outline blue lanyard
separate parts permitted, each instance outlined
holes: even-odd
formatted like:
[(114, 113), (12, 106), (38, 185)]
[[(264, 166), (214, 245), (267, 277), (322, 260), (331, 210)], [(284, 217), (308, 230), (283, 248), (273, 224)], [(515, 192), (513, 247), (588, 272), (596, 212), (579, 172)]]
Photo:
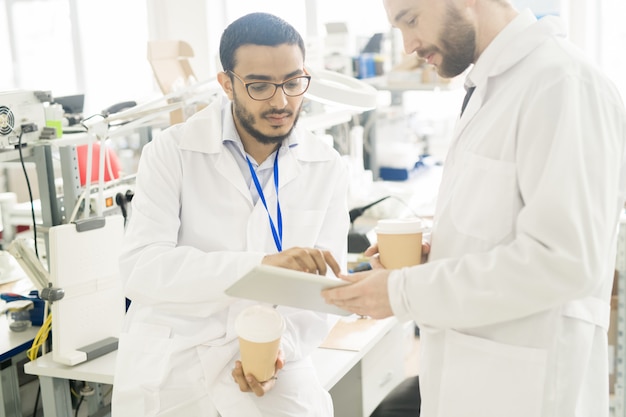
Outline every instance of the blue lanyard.
[(266, 210), (275, 243), (278, 251), (282, 252), (282, 218), (279, 200), (278, 197), (279, 184), (278, 167), (278, 157), (279, 149), (277, 149), (274, 164), (274, 183), (276, 192), (277, 204), (277, 213), (278, 231), (277, 231), (268, 209), (265, 197), (257, 176), (251, 162), (247, 155), (246, 158), (252, 177), (260, 198)]

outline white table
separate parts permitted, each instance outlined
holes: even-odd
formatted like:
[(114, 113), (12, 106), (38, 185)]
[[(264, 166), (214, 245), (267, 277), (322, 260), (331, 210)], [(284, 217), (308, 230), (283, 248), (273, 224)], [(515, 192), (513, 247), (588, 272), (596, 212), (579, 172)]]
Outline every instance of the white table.
[(0, 417), (22, 417), (22, 411), (17, 372), (16, 363), (26, 357), (25, 353), (31, 345), (39, 329), (38, 326), (31, 327), (22, 332), (14, 332), (9, 329), (7, 318), (5, 314), (1, 314), (0, 319)]
[(75, 366), (66, 366), (53, 361), (51, 352), (25, 364), (24, 371), (29, 374), (38, 375), (40, 384), (43, 409), (45, 417), (73, 417), (69, 380), (84, 381), (112, 385), (115, 366), (116, 351)]
[[(378, 402), (404, 378), (403, 328), (393, 317), (379, 322), (371, 336), (359, 351), (318, 348), (312, 357), (318, 371), (318, 377), (325, 388), (330, 390), (335, 406), (335, 415), (343, 417), (357, 417), (368, 416)], [(54, 362), (50, 353), (24, 365), (25, 373), (39, 376), (45, 417), (72, 417), (72, 412), (69, 385), (69, 380), (75, 380), (113, 385), (116, 351), (81, 364), (70, 367)], [(382, 373), (377, 371), (382, 363)]]
[(367, 333), (367, 338), (357, 351), (319, 348), (313, 353), (312, 358), (317, 370), (319, 379), (332, 396), (335, 416), (340, 417), (368, 417), (384, 397), (405, 378), (405, 350), (408, 346), (407, 329), (413, 335), (413, 325), (403, 325), (394, 318), (377, 321)]

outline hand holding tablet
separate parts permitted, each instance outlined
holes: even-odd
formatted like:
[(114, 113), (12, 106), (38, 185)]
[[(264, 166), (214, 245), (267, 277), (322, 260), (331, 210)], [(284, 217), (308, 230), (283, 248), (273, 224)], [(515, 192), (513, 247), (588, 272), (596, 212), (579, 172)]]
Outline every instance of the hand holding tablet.
[(341, 279), (266, 265), (258, 265), (242, 277), (225, 291), (227, 295), (235, 297), (244, 298), (276, 305), (281, 305), (345, 316), (352, 314), (331, 304), (327, 304), (321, 294), (321, 290), (329, 288), (349, 284)]

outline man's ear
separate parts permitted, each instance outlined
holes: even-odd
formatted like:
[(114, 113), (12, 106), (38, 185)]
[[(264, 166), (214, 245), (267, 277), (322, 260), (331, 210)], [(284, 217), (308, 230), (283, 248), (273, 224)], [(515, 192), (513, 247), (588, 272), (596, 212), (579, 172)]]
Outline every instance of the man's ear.
[(219, 72), (217, 75), (217, 79), (219, 83), (230, 100), (233, 100), (233, 84), (230, 76), (225, 72)]

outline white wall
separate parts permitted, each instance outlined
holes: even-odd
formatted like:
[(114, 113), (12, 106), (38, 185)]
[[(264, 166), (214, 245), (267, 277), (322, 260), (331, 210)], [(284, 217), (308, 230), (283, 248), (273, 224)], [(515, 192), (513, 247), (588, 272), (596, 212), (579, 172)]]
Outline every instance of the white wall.
[[(147, 60), (147, 21), (146, 10), (143, 2), (135, 0), (107, 0), (104, 7), (94, 7), (91, 3), (84, 0), (74, 0), (78, 6), (77, 10), (78, 30), (81, 34), (81, 54), (84, 81), (85, 101), (85, 109), (88, 114), (94, 114), (117, 102), (133, 100), (138, 101), (144, 100), (155, 89), (149, 64)], [(63, 71), (66, 61), (54, 61), (50, 67), (40, 62), (39, 71)], [(50, 84), (42, 85), (40, 89), (50, 89), (56, 97), (74, 92), (58, 89), (53, 79)]]
[[(309, 41), (308, 50), (311, 60), (315, 60), (319, 39), (312, 39), (325, 36), (324, 22), (346, 21), (353, 36), (366, 39), (376, 32), (384, 32), (390, 30), (381, 0), (272, 0), (266, 1), (248, 0), (148, 0), (148, 18), (149, 36), (151, 40), (177, 39), (184, 40), (192, 46), (195, 56), (191, 63), (198, 79), (203, 80), (213, 76), (219, 68), (218, 50), (221, 33), (228, 23), (245, 14), (258, 11), (268, 12), (282, 17), (294, 26)], [(370, 15), (364, 17), (362, 13), (355, 13), (355, 10), (368, 11)]]
[(194, 51), (194, 58), (190, 60), (194, 72), (198, 80), (205, 80), (214, 76), (216, 72), (215, 57), (217, 43), (219, 39), (219, 28), (223, 28), (225, 19), (222, 1), (190, 0), (148, 0), (147, 4), (148, 18), (148, 28), (149, 40), (183, 40), (190, 44)]

